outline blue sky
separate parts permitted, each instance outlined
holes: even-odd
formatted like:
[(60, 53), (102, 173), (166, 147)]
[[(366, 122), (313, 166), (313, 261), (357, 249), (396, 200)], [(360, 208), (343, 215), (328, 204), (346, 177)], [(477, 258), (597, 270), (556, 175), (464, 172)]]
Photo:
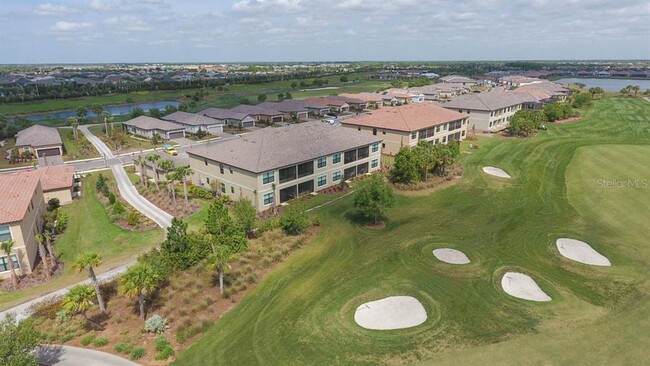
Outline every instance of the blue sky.
[(23, 0), (0, 0), (0, 63), (175, 62), (302, 61), (413, 60), (605, 59), (650, 59), (650, 0), (318, 0), (53, 0), (45, 1)]

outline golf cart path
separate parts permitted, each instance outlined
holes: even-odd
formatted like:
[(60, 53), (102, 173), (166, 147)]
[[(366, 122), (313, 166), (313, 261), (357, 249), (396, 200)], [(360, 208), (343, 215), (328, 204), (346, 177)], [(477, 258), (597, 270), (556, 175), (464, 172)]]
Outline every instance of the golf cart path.
[(118, 356), (99, 351), (75, 347), (59, 345), (40, 345), (36, 350), (36, 355), (40, 364), (44, 365), (59, 366), (137, 366), (138, 364)]

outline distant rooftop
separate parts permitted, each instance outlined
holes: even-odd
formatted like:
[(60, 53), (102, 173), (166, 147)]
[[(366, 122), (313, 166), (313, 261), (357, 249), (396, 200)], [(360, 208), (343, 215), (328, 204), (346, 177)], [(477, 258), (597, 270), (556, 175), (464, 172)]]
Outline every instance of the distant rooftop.
[(391, 130), (411, 132), (437, 125), (462, 119), (468, 116), (436, 105), (428, 103), (417, 103), (394, 107), (381, 108), (361, 116), (344, 120), (340, 123), (347, 125), (363, 126)]

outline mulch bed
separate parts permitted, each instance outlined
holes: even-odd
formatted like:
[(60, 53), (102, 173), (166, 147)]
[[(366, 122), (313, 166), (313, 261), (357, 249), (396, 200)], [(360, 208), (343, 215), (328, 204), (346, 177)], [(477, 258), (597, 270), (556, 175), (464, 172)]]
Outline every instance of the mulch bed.
[(13, 291), (25, 289), (33, 287), (52, 280), (56, 278), (64, 273), (64, 264), (60, 261), (56, 270), (52, 275), (50, 279), (48, 279), (45, 273), (45, 268), (39, 260), (36, 266), (35, 271), (30, 274), (19, 276), (20, 280), (17, 287), (12, 287), (12, 282), (10, 278), (5, 279), (0, 282), (0, 287), (5, 291)]
[(386, 227), (386, 223), (384, 221), (380, 221), (376, 223), (366, 223), (364, 226), (365, 228), (375, 230), (383, 229)]
[(160, 191), (156, 191), (155, 188), (148, 193), (144, 194), (145, 198), (159, 208), (173, 216), (179, 218), (185, 218), (190, 216), (197, 212), (201, 209), (201, 205), (191, 199), (187, 203), (182, 193), (178, 194), (177, 195), (175, 204), (173, 200), (169, 195), (165, 187), (161, 187)]

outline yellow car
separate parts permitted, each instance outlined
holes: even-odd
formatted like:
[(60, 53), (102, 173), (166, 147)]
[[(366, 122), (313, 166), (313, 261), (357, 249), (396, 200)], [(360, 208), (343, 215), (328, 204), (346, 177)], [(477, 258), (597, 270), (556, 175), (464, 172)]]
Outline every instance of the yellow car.
[(178, 155), (178, 151), (176, 149), (170, 148), (172, 149), (165, 149), (164, 151), (169, 154), (174, 156)]

